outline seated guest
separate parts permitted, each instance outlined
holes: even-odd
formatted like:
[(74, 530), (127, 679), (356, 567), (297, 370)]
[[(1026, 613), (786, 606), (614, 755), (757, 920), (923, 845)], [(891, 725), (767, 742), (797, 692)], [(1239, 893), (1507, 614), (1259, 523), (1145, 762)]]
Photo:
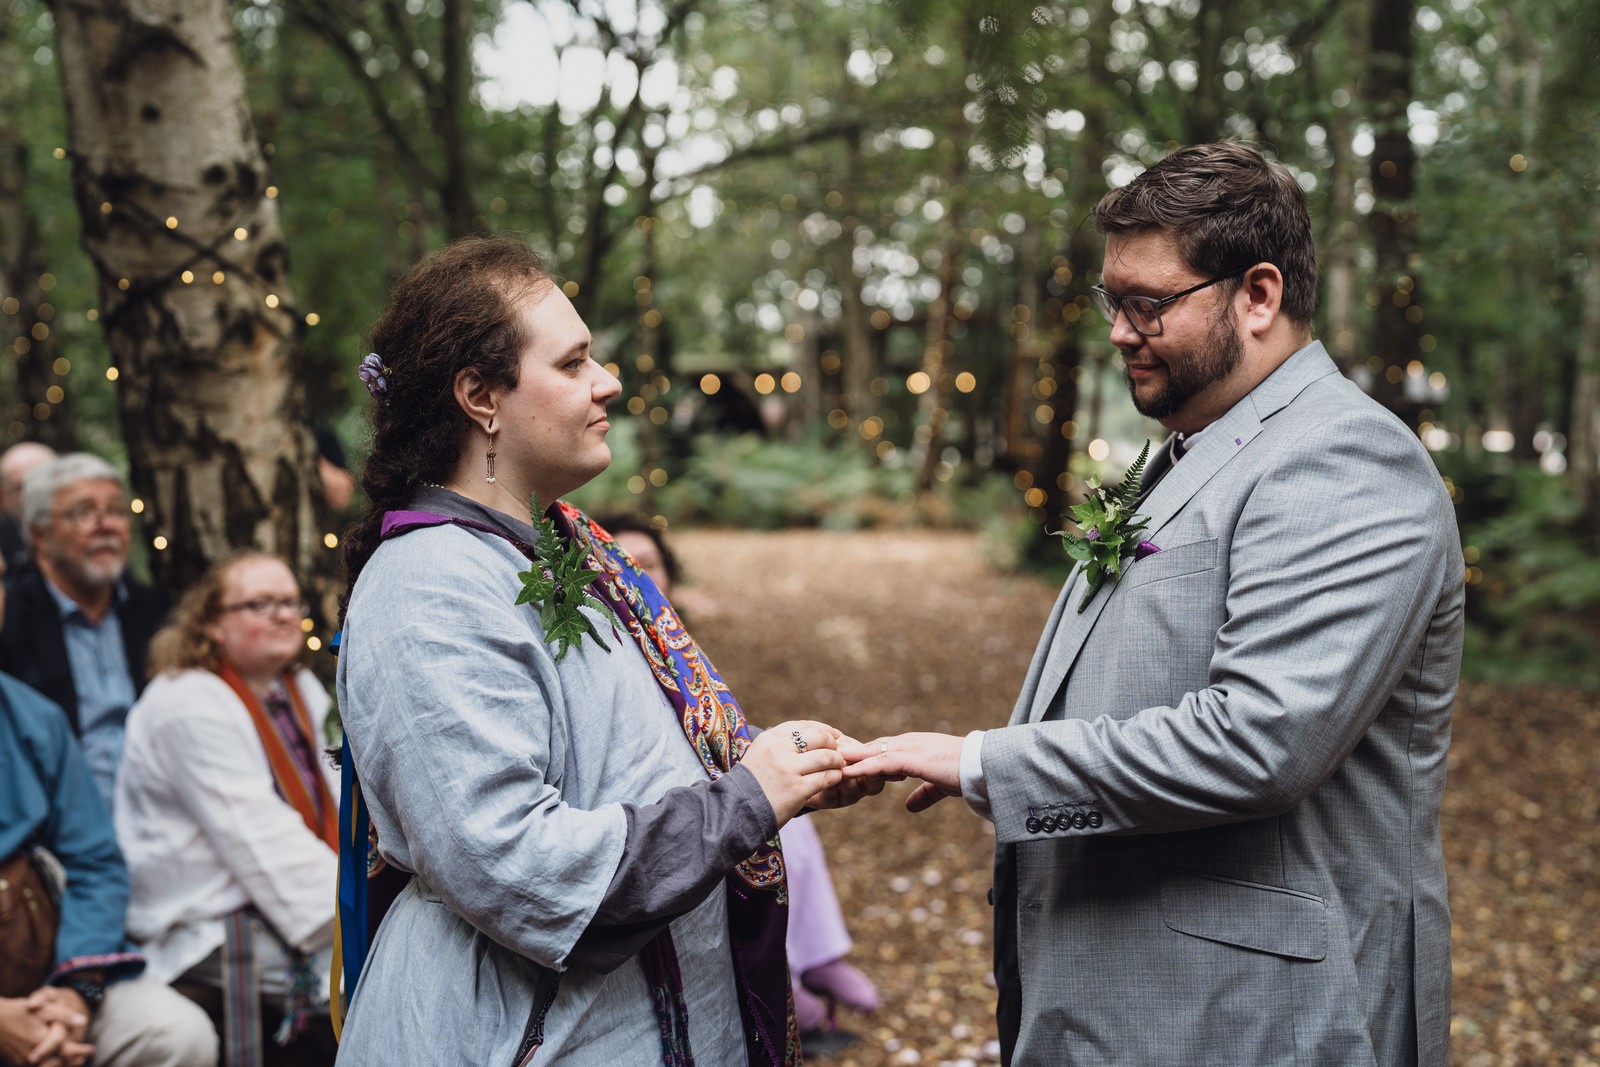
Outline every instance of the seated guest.
[(31, 568), (31, 550), (27, 543), (22, 520), (22, 485), (30, 470), (56, 457), (55, 451), (47, 445), (38, 442), (24, 441), (9, 448), (0, 455), (0, 558), (13, 574)]
[[(224, 1036), (231, 1063), (242, 1049), (264, 1048), (267, 1061), (309, 1066), (332, 1061), (333, 1041), (323, 996), (333, 935), (337, 870), (337, 779), (318, 757), (330, 701), (313, 674), (295, 664), (303, 647), (305, 610), (297, 582), (283, 561), (258, 551), (243, 549), (215, 564), (181, 599), (150, 645), (151, 683), (131, 712), (115, 810), (116, 829), (133, 879), (127, 926), (158, 974), (217, 1015), (228, 1005)], [(278, 1041), (261, 1044), (262, 1026), (273, 1027)]]
[(105, 806), (110, 808), (127, 713), (145, 683), (145, 648), (166, 613), (166, 595), (130, 580), (124, 575), (132, 529), (127, 496), (119, 474), (101, 458), (85, 453), (72, 453), (34, 467), (23, 484), (23, 519), (34, 550), (36, 567), (14, 575), (8, 586), (9, 610), (0, 635), (0, 667), (61, 706), (81, 744)]
[[(53, 951), (32, 974), (21, 973), (26, 963), (8, 950), (0, 972), (21, 984), (0, 988), (0, 1063), (108, 1067), (213, 1067), (217, 1061), (217, 1035), (204, 1013), (144, 970), (144, 960), (124, 938), (124, 914), (128, 896), (128, 875), (112, 833), (110, 820), (61, 709), (12, 677), (0, 672), (0, 865), (15, 883), (48, 897), (62, 874)], [(54, 859), (33, 860), (34, 850), (42, 850)]]

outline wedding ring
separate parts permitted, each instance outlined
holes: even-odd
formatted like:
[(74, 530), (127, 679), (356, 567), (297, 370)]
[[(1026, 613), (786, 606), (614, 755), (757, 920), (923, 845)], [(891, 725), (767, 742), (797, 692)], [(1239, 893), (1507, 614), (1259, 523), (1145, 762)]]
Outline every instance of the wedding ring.
[(888, 740), (880, 740), (880, 755), (886, 755), (889, 748)]
[(803, 753), (808, 750), (809, 745), (801, 731), (795, 730), (791, 735), (797, 751)]

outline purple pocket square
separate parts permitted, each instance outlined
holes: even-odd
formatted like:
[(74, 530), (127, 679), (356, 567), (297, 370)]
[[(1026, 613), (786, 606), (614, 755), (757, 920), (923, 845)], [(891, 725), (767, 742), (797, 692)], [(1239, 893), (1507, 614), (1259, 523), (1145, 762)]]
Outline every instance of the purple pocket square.
[(1161, 551), (1160, 547), (1148, 540), (1141, 540), (1136, 547), (1134, 555), (1134, 561), (1136, 562)]

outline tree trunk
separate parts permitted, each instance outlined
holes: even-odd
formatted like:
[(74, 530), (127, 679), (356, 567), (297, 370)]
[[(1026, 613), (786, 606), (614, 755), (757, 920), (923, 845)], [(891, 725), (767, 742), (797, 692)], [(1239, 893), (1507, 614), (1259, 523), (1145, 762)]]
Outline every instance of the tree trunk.
[(939, 292), (928, 308), (922, 369), (931, 383), (919, 399), (915, 443), (919, 456), (917, 489), (928, 492), (933, 486), (936, 467), (940, 461), (949, 413), (953, 373), (951, 369), (954, 346), (951, 329), (954, 322), (954, 291), (960, 276), (963, 237), (957, 224), (961, 208), (959, 195), (953, 193), (950, 198), (950, 213), (946, 220), (944, 238), (941, 242), (938, 276)]
[[(1026, 553), (1037, 559), (1060, 558), (1058, 543), (1046, 534), (1059, 528), (1074, 497), (1069, 471), (1072, 452), (1090, 440), (1082, 426), (1075, 425), (1086, 358), (1086, 332), (1105, 328), (1090, 299), (1092, 268), (1103, 257), (1103, 242), (1087, 218), (1069, 231), (1061, 256), (1053, 262), (1051, 283), (1047, 287), (1054, 297), (1046, 304), (1044, 317), (1050, 324), (1053, 343), (1047, 374), (1040, 374), (1040, 381), (1053, 380), (1053, 388), (1043, 402), (1050, 408), (1037, 460), (1032, 466), (1033, 484), (1045, 494), (1037, 513), (1044, 519), (1028, 542)], [(1076, 214), (1084, 217), (1107, 190), (1101, 169), (1108, 129), (1106, 60), (1110, 50), (1111, 3), (1107, 0), (1097, 0), (1085, 35), (1088, 48), (1082, 108), (1086, 123), (1078, 136), (1069, 174), (1070, 196)]]
[(282, 555), (332, 618), (331, 586), (337, 568), (305, 409), (295, 345), (299, 324), (274, 197), (253, 129), (227, 0), (60, 0), (54, 6), (82, 243), (96, 271), (103, 325), (111, 354), (135, 493), (146, 501), (144, 520), (155, 578), (175, 592), (233, 547), (253, 546)]
[[(836, 244), (837, 266), (835, 275), (841, 279), (841, 341), (842, 385), (848, 419), (841, 433), (875, 456), (874, 443), (862, 437), (859, 431), (861, 422), (878, 414), (880, 404), (870, 385), (879, 375), (879, 363), (871, 332), (870, 311), (862, 297), (863, 281), (854, 261), (855, 227), (847, 221)], [(869, 187), (863, 174), (861, 132), (856, 130), (844, 140), (846, 218), (859, 221), (866, 213), (863, 205), (871, 205), (871, 197), (863, 193)]]
[(466, 141), (466, 115), (469, 107), (473, 73), (470, 51), (471, 37), (471, 5), (465, 0), (445, 0), (442, 15), (442, 66), (440, 84), (440, 135), (443, 152), (440, 198), (448, 235), (453, 239), (468, 235), (483, 228), (477, 220), (471, 192)]
[(1418, 214), (1414, 199), (1415, 152), (1410, 141), (1407, 108), (1412, 98), (1414, 0), (1374, 0), (1371, 15), (1371, 57), (1366, 84), (1375, 142), (1371, 163), (1371, 180), (1376, 203), (1370, 216), (1378, 300), (1373, 319), (1373, 396), (1416, 428), (1418, 407), (1406, 402), (1403, 383), (1408, 363), (1419, 356), (1421, 287), (1413, 261), (1418, 245)]
[(1191, 144), (1210, 143), (1222, 136), (1222, 120), (1221, 49), (1237, 19), (1234, 0), (1202, 0), (1194, 21), (1196, 35), (1195, 54), (1197, 66), (1197, 82), (1186, 111), (1186, 141)]
[(1580, 508), (1582, 525), (1591, 539), (1600, 539), (1600, 454), (1600, 194), (1590, 193), (1592, 200), (1589, 245), (1583, 288), (1583, 310), (1578, 347), (1577, 375), (1571, 410), (1571, 432), (1568, 453), (1572, 481)]
[(636, 281), (636, 300), (639, 312), (637, 331), (639, 342), (635, 365), (640, 383), (638, 395), (644, 404), (636, 421), (640, 459), (639, 474), (644, 480), (640, 509), (653, 514), (657, 504), (657, 472), (662, 454), (658, 417), (664, 421), (671, 402), (662, 392), (670, 386), (671, 368), (664, 363), (663, 315), (655, 305), (654, 287), (659, 274), (657, 204), (654, 197), (657, 150), (646, 148), (643, 163), (646, 173), (643, 189), (644, 201), (634, 223), (642, 232), (642, 256), (640, 264), (640, 281)]
[(1365, 8), (1360, 5), (1346, 5), (1345, 16), (1352, 55), (1345, 59), (1339, 82), (1348, 99), (1343, 107), (1335, 107), (1329, 119), (1329, 145), (1333, 158), (1329, 174), (1328, 217), (1323, 239), (1326, 267), (1326, 317), (1331, 355), (1347, 375), (1361, 360), (1358, 331), (1357, 251), (1359, 246), (1360, 227), (1355, 206), (1356, 178), (1356, 158), (1353, 146), (1360, 88), (1356, 73), (1364, 66)]
[(0, 134), (0, 324), (0, 358), (13, 367), (7, 404), (0, 408), (0, 451), (11, 441), (26, 439), (44, 443), (62, 452), (76, 448), (72, 396), (66, 390), (66, 364), (56, 339), (55, 309), (44, 287), (46, 271), (41, 256), (39, 229), (26, 200), (29, 153), (26, 145), (6, 131)]

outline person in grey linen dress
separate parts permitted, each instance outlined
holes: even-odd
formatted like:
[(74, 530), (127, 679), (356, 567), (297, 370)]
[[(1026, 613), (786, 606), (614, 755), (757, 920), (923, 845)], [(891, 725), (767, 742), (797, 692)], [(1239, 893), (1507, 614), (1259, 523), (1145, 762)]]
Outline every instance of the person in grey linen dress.
[[(750, 741), (735, 731), (707, 732), (691, 744), (663, 680), (626, 617), (621, 629), (586, 607), (601, 640), (585, 637), (559, 657), (543, 631), (537, 606), (514, 604), (537, 532), (528, 520), (528, 497), (552, 503), (608, 465), (605, 409), (619, 383), (590, 357), (590, 333), (535, 252), (512, 238), (473, 238), (436, 253), (398, 282), (375, 329), (365, 379), (374, 395), (374, 449), (362, 478), (370, 508), (345, 541), (350, 580), (339, 666), (339, 705), (383, 862), (412, 875), (381, 921), (343, 1022), (340, 1064), (593, 1064), (798, 1062), (778, 927), (776, 956), (752, 965), (729, 921), (748, 898), (780, 886), (770, 864), (743, 882), (751, 858), (804, 806), (839, 802), (837, 732), (811, 721), (781, 723)], [(731, 747), (736, 762), (714, 777), (703, 759)], [(683, 674), (669, 681), (687, 690), (715, 675)], [(750, 994), (757, 986), (778, 990), (775, 1004)], [(551, 507), (549, 514), (568, 522), (577, 513)]]
[(1309, 213), (1295, 176), (1250, 146), (1231, 142), (1177, 149), (1095, 209), (1107, 245), (1098, 302), (1121, 354), (1136, 407), (1174, 432), (1146, 468), (1136, 513), (1148, 517), (1145, 548), (1091, 597), (1081, 573), (1067, 582), (1046, 626), (1008, 725), (959, 738), (927, 733), (890, 739), (887, 756), (864, 749), (860, 773), (906, 772), (926, 779), (910, 802), (914, 810), (957, 795), (995, 824), (996, 972), (1003, 1060), (1020, 1065), (1444, 1067), (1450, 1055), (1450, 924), (1439, 822), (1463, 634), (1464, 563), (1444, 482), (1414, 433), (1344, 377), (1311, 333), (1317, 276)]

